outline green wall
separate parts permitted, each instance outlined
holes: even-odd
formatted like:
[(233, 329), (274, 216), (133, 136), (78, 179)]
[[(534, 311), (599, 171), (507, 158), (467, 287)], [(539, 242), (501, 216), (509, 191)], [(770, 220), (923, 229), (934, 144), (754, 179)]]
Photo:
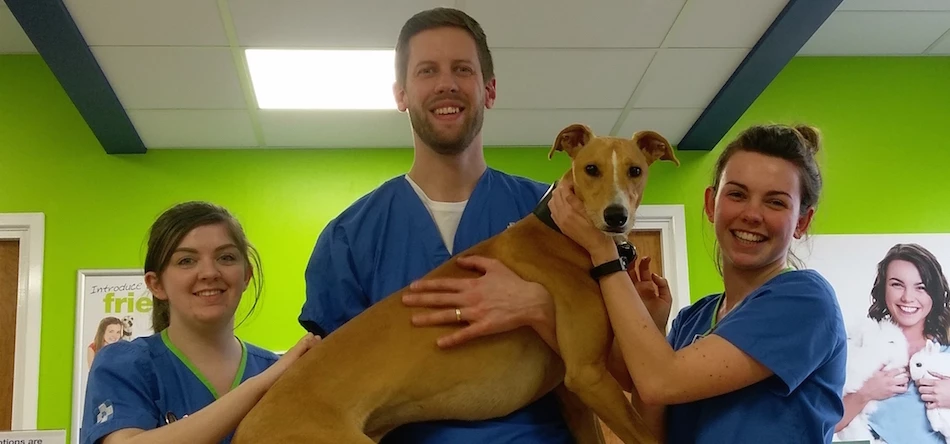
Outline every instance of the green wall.
[[(243, 338), (272, 349), (286, 349), (304, 332), (294, 321), (303, 300), (303, 270), (314, 242), (322, 227), (345, 206), (386, 179), (405, 171), (411, 162), (411, 150), (181, 150), (152, 150), (146, 155), (107, 156), (42, 61), (36, 56), (0, 56), (0, 213), (41, 211), (47, 214), (39, 414), (39, 428), (69, 428), (76, 270), (80, 268), (114, 268), (141, 267), (147, 226), (165, 208), (184, 199), (204, 199), (223, 204), (236, 213), (262, 254), (266, 286), (261, 308), (238, 332)], [(793, 60), (727, 136), (752, 123), (806, 121), (822, 128), (826, 143), (821, 155), (827, 187), (814, 225), (815, 233), (950, 232), (950, 201), (943, 190), (950, 188), (950, 144), (945, 139), (950, 115), (950, 58), (808, 58)], [(691, 294), (693, 300), (720, 288), (711, 259), (711, 233), (702, 216), (702, 193), (709, 180), (717, 149), (712, 153), (679, 152), (680, 168), (665, 163), (654, 166), (645, 204), (685, 203)], [(490, 166), (543, 181), (554, 181), (568, 164), (564, 155), (548, 161), (546, 148), (486, 149)]]

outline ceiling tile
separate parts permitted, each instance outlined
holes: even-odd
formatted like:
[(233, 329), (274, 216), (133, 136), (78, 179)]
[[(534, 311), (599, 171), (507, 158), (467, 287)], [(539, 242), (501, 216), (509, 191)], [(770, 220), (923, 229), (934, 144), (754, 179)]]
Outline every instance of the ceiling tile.
[(487, 146), (550, 146), (561, 130), (571, 124), (576, 123), (582, 123), (588, 125), (595, 134), (607, 135), (620, 115), (620, 109), (608, 110), (515, 110), (493, 109), (486, 112), (483, 130), (483, 144)]
[(637, 83), (650, 63), (654, 50), (590, 50), (572, 49), (548, 50), (524, 49), (494, 50), (498, 95), (495, 107), (524, 109), (543, 108), (623, 108)]
[(920, 54), (950, 28), (950, 12), (839, 12), (834, 13), (801, 49), (798, 55), (897, 55)]
[(96, 47), (92, 50), (119, 99), (127, 109), (186, 109), (190, 108), (207, 109), (247, 109), (230, 51), (225, 48), (162, 47)]
[(439, 6), (454, 6), (455, 0), (409, 0), (389, 1), (367, 0), (327, 1), (295, 0), (230, 0), (230, 8), (240, 45), (247, 47), (362, 47), (393, 48), (403, 23), (417, 12)]
[(950, 1), (946, 0), (844, 0), (836, 10), (839, 11), (950, 11)]
[(704, 110), (703, 108), (684, 108), (680, 109), (632, 109), (618, 131), (617, 137), (631, 137), (636, 131), (647, 130), (656, 131), (665, 137), (674, 146), (678, 144), (682, 138)]
[(205, 148), (254, 147), (258, 145), (255, 138), (251, 121), (247, 111), (235, 110), (133, 110), (129, 112), (130, 118), (143, 141), (149, 149), (162, 148)]
[(950, 30), (948, 30), (948, 33), (944, 35), (942, 39), (932, 48), (930, 54), (950, 55)]
[(715, 96), (747, 54), (748, 49), (665, 49), (658, 52), (635, 93), (634, 108), (705, 108), (709, 102)]
[(37, 53), (36, 49), (4, 2), (0, 2), (0, 54), (8, 54)]
[(217, 2), (212, 0), (63, 0), (86, 41), (90, 46), (113, 45), (127, 46), (140, 45), (181, 46), (227, 46), (228, 42), (217, 7)]
[(663, 43), (663, 47), (687, 47), (750, 48), (754, 46), (785, 6), (788, 0), (707, 0), (697, 1), (688, 2), (679, 15), (669, 34)]
[(395, 147), (412, 147), (412, 136), (408, 115), (394, 110), (373, 110), (369, 111), (355, 110), (260, 110), (259, 114), (265, 140), (267, 146), (276, 147), (348, 148), (355, 147), (370, 147), (374, 148)]
[(595, 47), (654, 48), (659, 46), (686, 0), (590, 0), (582, 4), (574, 0), (470, 0), (465, 3), (465, 10), (483, 25), (490, 47), (576, 48)]

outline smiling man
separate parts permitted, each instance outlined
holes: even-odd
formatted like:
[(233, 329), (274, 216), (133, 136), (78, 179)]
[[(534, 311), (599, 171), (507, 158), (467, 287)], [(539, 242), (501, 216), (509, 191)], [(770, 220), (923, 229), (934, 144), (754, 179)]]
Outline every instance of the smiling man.
[[(320, 234), (306, 270), (306, 299), (298, 320), (305, 329), (320, 335), (330, 334), (362, 311), (434, 269), (450, 257), (498, 233), (529, 214), (547, 190), (549, 185), (499, 172), (486, 166), (481, 134), (485, 110), (492, 108), (497, 93), (492, 60), (484, 32), (476, 21), (459, 10), (438, 8), (414, 14), (402, 27), (396, 47), (396, 81), (392, 90), (400, 111), (408, 113), (414, 140), (414, 159), (408, 174), (396, 176), (361, 198), (330, 222)], [(573, 442), (554, 396), (550, 394), (506, 417), (480, 422), (445, 421), (407, 425), (393, 430), (381, 443), (494, 443), (557, 444)], [(490, 311), (491, 323), (503, 329), (536, 324), (552, 306), (542, 286), (523, 281), (497, 262), (475, 260), (466, 263), (485, 274), (480, 278), (480, 293), (462, 293), (462, 299), (498, 298), (534, 304), (535, 308), (519, 307), (506, 312)], [(453, 319), (480, 326), (473, 313), (487, 311), (455, 306), (444, 309)], [(549, 329), (539, 332), (549, 344), (554, 344), (553, 332)]]

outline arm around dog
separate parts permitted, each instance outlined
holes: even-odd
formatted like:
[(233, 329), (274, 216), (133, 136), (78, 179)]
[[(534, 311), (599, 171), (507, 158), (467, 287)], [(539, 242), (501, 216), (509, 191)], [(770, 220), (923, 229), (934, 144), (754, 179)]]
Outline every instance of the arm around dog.
[(871, 400), (884, 400), (896, 395), (906, 392), (909, 379), (905, 368), (898, 368), (884, 371), (883, 364), (881, 369), (874, 373), (856, 392), (847, 394), (843, 396), (844, 411), (843, 416), (835, 428), (836, 433), (848, 426), (851, 422)]
[[(124, 355), (134, 354), (133, 350), (121, 350), (117, 347), (103, 349), (103, 359), (98, 359), (90, 373), (90, 387), (102, 388), (87, 394), (85, 417), (96, 418), (101, 413), (100, 402), (111, 402), (107, 419), (92, 425), (84, 424), (82, 444), (141, 444), (179, 442), (189, 442), (199, 444), (220, 442), (235, 430), (240, 422), (273, 384), (294, 361), (319, 342), (319, 338), (308, 334), (265, 371), (251, 377), (212, 403), (192, 414), (179, 420), (154, 428), (155, 419), (164, 424), (164, 416), (149, 395), (152, 378), (140, 370), (142, 366), (130, 365), (129, 359), (139, 359)], [(110, 352), (116, 359), (110, 359)]]
[(738, 390), (775, 375), (779, 384), (778, 394), (788, 396), (818, 368), (841, 352), (834, 295), (828, 283), (805, 272), (770, 287), (768, 291), (752, 294), (744, 300), (742, 309), (733, 312), (717, 325), (713, 333), (676, 352), (651, 324), (649, 315), (638, 298), (623, 297), (637, 289), (620, 274), (609, 276), (601, 282), (611, 319), (633, 380), (645, 402), (649, 404), (679, 404), (713, 397)]
[[(441, 307), (459, 307), (464, 320), (470, 324), (438, 339), (438, 345), (445, 348), (457, 346), (476, 338), (512, 330), (524, 326), (532, 328), (551, 349), (560, 354), (556, 333), (556, 314), (552, 296), (542, 285), (522, 279), (497, 260), (478, 256), (468, 256), (457, 258), (458, 265), (484, 273), (479, 278), (445, 278), (420, 280), (412, 283), (408, 293), (403, 296), (403, 301), (407, 306), (436, 308)], [(619, 347), (615, 339), (606, 365), (625, 391), (632, 391), (632, 382), (620, 355)], [(412, 321), (416, 326), (457, 324), (456, 314), (453, 308), (420, 313), (413, 316)]]

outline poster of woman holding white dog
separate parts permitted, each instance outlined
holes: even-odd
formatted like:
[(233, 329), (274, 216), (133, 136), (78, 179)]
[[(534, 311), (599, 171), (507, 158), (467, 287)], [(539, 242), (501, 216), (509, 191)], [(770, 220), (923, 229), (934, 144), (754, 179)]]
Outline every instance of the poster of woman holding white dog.
[(151, 318), (152, 296), (144, 282), (144, 272), (138, 269), (79, 270), (77, 276), (77, 302), (74, 347), (72, 411), (72, 442), (78, 442), (79, 428), (82, 418), (82, 408), (89, 369), (101, 350), (119, 341), (130, 341), (136, 338), (152, 334)]
[(950, 289), (942, 263), (950, 265), (950, 235), (850, 236), (815, 236), (813, 249), (807, 262), (810, 267), (828, 273), (846, 317), (848, 333), (848, 352), (847, 375), (843, 393), (845, 408), (844, 416), (836, 428), (835, 440), (894, 444), (911, 443), (915, 444), (946, 443), (950, 434)]

